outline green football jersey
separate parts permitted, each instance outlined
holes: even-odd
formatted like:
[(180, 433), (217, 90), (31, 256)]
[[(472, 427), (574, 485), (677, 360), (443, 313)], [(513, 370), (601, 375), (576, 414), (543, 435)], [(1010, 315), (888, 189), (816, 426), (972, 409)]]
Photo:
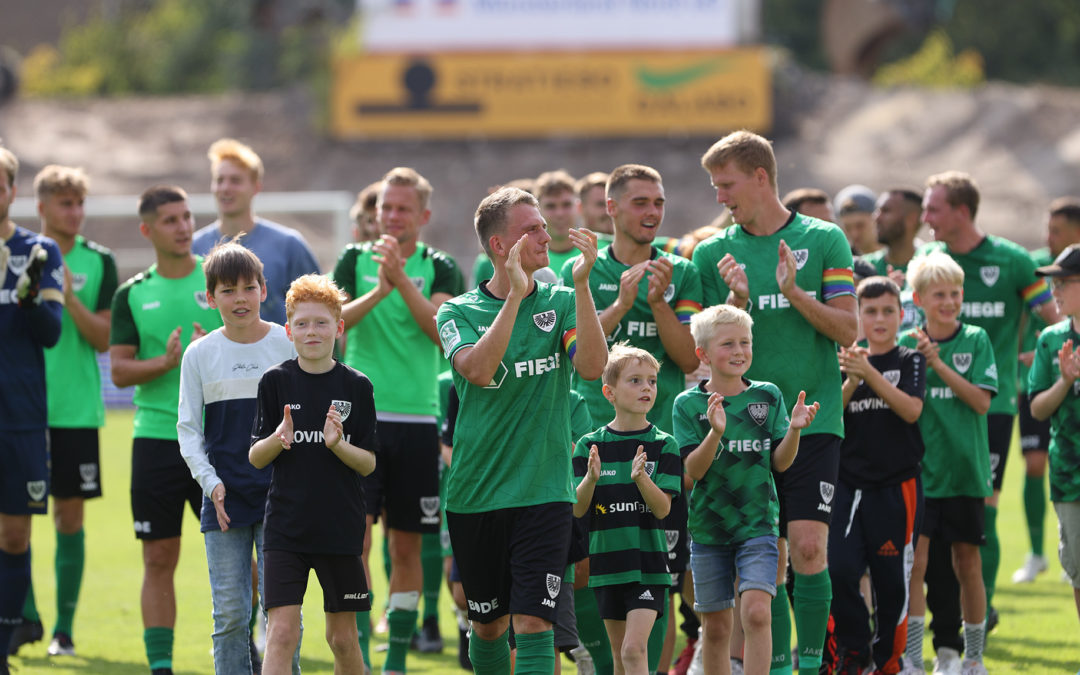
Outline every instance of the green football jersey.
[(811, 426), (803, 431), (804, 435), (827, 433), (843, 437), (841, 383), (836, 343), (815, 329), (781, 294), (775, 277), (780, 240), (785, 240), (796, 258), (796, 285), (821, 302), (844, 296), (854, 296), (851, 249), (843, 233), (837, 225), (794, 213), (791, 220), (776, 233), (766, 236), (751, 235), (738, 225), (730, 226), (699, 244), (694, 251), (692, 259), (700, 270), (705, 307), (726, 302), (729, 290), (717, 270), (717, 263), (729, 252), (744, 269), (748, 279), (750, 300), (747, 308), (753, 318), (754, 360), (747, 374), (750, 379), (775, 383), (792, 406), (801, 390), (806, 390), (806, 402), (820, 402), (821, 408)]
[[(889, 263), (885, 259), (887, 249), (884, 247), (870, 253), (860, 256), (865, 261), (871, 264), (875, 269), (877, 274), (883, 276), (888, 276)], [(906, 273), (907, 269), (907, 264), (892, 267), (893, 269)]]
[(590, 414), (588, 406), (583, 396), (579, 393), (571, 389), (569, 393), (570, 397), (571, 433), (572, 443), (576, 443), (580, 438), (595, 428), (595, 424)]
[[(625, 341), (652, 354), (661, 365), (657, 380), (657, 394), (654, 406), (648, 415), (648, 420), (667, 433), (672, 433), (671, 411), (675, 396), (685, 388), (685, 376), (681, 369), (666, 353), (647, 299), (648, 287), (648, 274), (639, 281), (638, 294), (631, 309), (627, 312), (607, 339), (609, 345)], [(666, 302), (670, 305), (681, 323), (688, 324), (693, 316), (702, 310), (702, 297), (700, 275), (691, 262), (676, 255), (662, 252), (654, 247), (650, 259), (666, 258), (673, 263), (672, 279), (665, 293)], [(605, 309), (618, 299), (621, 275), (629, 266), (615, 259), (611, 247), (600, 251), (589, 277), (589, 285), (598, 311)], [(612, 420), (614, 413), (612, 405), (603, 395), (601, 380), (586, 381), (575, 373), (572, 380), (572, 387), (586, 398), (593, 419), (602, 422)], [(573, 288), (572, 268), (575, 257), (563, 265), (561, 277), (565, 286)]]
[[(53, 347), (44, 350), (50, 427), (63, 428), (99, 428), (105, 425), (105, 412), (96, 350), (81, 334), (65, 307), (62, 317), (62, 328), (59, 342)], [(118, 283), (117, 267), (112, 251), (77, 234), (72, 250), (63, 256), (65, 266), (70, 270), (72, 287), (77, 298), (90, 312), (95, 313), (109, 308)], [(82, 392), (84, 395), (72, 396), (72, 392)]]
[[(508, 346), (491, 382), (485, 386), (474, 385), (454, 370), (454, 383), (461, 401), (453, 439), (454, 455), (450, 469), (447, 496), (447, 511), (469, 513), (557, 502), (575, 502), (570, 459), (572, 449), (569, 395), (573, 356), (576, 350), (576, 314), (574, 291), (537, 281), (533, 292), (521, 302)], [(485, 285), (445, 302), (438, 311), (437, 323), (444, 351), (450, 362), (461, 349), (475, 345), (495, 320), (505, 301), (490, 294)]]
[[(1051, 437), (1049, 451), (1050, 497), (1053, 502), (1080, 501), (1080, 380), (1077, 380), (1061, 404), (1050, 417)], [(1073, 328), (1071, 317), (1043, 330), (1037, 342), (1034, 359), (1029, 376), (1029, 390), (1033, 395), (1050, 388), (1060, 377), (1058, 353), (1065, 341), (1071, 339), (1074, 346), (1080, 345), (1080, 334)]]
[(658, 488), (673, 496), (681, 492), (682, 466), (678, 446), (672, 436), (651, 425), (647, 429), (633, 432), (619, 432), (605, 426), (581, 438), (575, 446), (573, 457), (575, 484), (580, 484), (587, 473), (590, 448), (596, 444), (601, 463), (601, 475), (595, 487), (588, 513), (590, 571), (589, 586), (594, 587), (631, 583), (669, 586), (671, 578), (667, 564), (668, 550), (665, 529), (646, 504), (638, 487), (631, 478), (633, 459), (641, 445), (647, 457), (645, 469)]
[[(978, 414), (958, 397), (933, 368), (928, 367), (924, 406), (918, 422), (925, 446), (922, 474), (924, 495), (928, 497), (939, 498), (963, 496), (984, 497), (991, 495), (991, 473), (986, 416)], [(986, 331), (978, 326), (962, 323), (953, 337), (937, 342), (942, 361), (970, 382), (995, 394), (999, 391), (998, 374), (992, 345)], [(918, 348), (915, 333), (909, 332), (900, 336), (899, 344), (914, 349)]]
[[(1046, 322), (1037, 314), (1026, 308), (1025, 313), (1025, 319), (1021, 336), (1020, 352), (1029, 352), (1035, 349), (1038, 337), (1042, 330), (1046, 328)], [(1053, 262), (1053, 258), (1048, 248), (1042, 248), (1031, 252), (1033, 266), (1037, 267), (1049, 265)], [(1020, 361), (1018, 365), (1018, 385), (1021, 392), (1028, 392), (1029, 367)]]
[(989, 413), (1015, 415), (1017, 411), (1017, 384), (1020, 318), (1025, 307), (1032, 309), (1053, 299), (1045, 279), (1035, 276), (1035, 264), (1027, 251), (1015, 243), (993, 235), (988, 235), (971, 251), (965, 254), (951, 252), (942, 242), (932, 242), (921, 247), (916, 256), (935, 250), (945, 251), (960, 265), (965, 274), (961, 320), (986, 329), (991, 341), (998, 370), (998, 395), (993, 399)]
[[(136, 346), (136, 359), (145, 360), (165, 354), (168, 337), (177, 327), (181, 328), (180, 340), (185, 349), (190, 343), (194, 322), (198, 322), (206, 332), (223, 326), (219, 312), (208, 305), (201, 257), (197, 257), (197, 264), (190, 274), (180, 279), (165, 278), (158, 274), (156, 264), (125, 282), (113, 296), (110, 344)], [(136, 386), (133, 400), (136, 406), (133, 437), (177, 440), (180, 370), (178, 366), (153, 380)]]
[[(725, 431), (712, 464), (701, 480), (697, 481), (690, 495), (688, 528), (693, 541), (711, 545), (734, 545), (759, 536), (778, 535), (779, 501), (773, 478), (771, 460), (773, 448), (783, 440), (790, 423), (782, 392), (773, 383), (748, 381), (746, 390), (736, 396), (725, 397), (723, 404), (727, 421)], [(684, 457), (694, 450), (706, 437), (711, 427), (707, 414), (709, 395), (704, 381), (677, 396), (674, 406), (675, 438)]]
[(580, 251), (576, 247), (572, 247), (569, 251), (561, 252), (548, 251), (549, 263), (548, 267), (558, 275), (567, 261), (580, 255)]
[[(348, 332), (344, 363), (366, 374), (374, 386), (377, 412), (381, 421), (435, 421), (439, 416), (438, 374), (443, 369), (439, 348), (420, 328), (399, 292), (391, 292)], [(405, 262), (404, 272), (427, 299), (437, 292), (455, 296), (464, 291), (463, 278), (454, 260), (444, 253), (419, 242), (416, 250)], [(333, 273), (334, 281), (355, 300), (377, 286), (379, 263), (374, 260), (371, 242), (349, 245), (340, 256)]]
[(494, 268), (492, 263), (485, 252), (481, 252), (476, 258), (473, 265), (472, 274), (472, 282), (473, 286), (478, 286), (480, 282), (490, 280), (494, 275)]

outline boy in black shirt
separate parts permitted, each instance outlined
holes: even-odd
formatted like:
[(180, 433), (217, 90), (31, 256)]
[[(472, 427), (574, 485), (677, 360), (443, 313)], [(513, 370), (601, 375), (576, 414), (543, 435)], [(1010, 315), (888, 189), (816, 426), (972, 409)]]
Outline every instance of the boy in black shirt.
[(335, 672), (364, 672), (354, 613), (371, 609), (362, 558), (365, 515), (361, 476), (370, 474), (375, 466), (375, 455), (368, 448), (375, 447), (375, 413), (372, 384), (363, 374), (333, 360), (333, 348), (344, 329), (341, 313), (343, 295), (333, 282), (321, 275), (306, 275), (293, 282), (286, 297), (287, 330), (299, 357), (267, 370), (258, 385), (258, 407), (249, 459), (256, 468), (274, 464), (264, 526), (265, 576), (264, 604), (270, 614), (263, 674), (272, 675), (291, 673), (291, 659), (299, 639), (301, 611), (309, 570), (314, 568), (324, 592), (327, 638), (335, 659)]
[[(845, 429), (834, 508), (843, 526), (831, 528), (828, 551), (833, 592), (831, 607), (841, 662), (837, 672), (848, 672), (849, 663), (861, 667), (870, 665), (871, 653), (879, 673), (899, 673), (907, 635), (907, 592), (923, 503), (920, 463), (925, 449), (917, 423), (921, 413), (926, 384), (926, 359), (919, 351), (896, 345), (897, 334), (903, 313), (898, 285), (884, 276), (867, 277), (858, 287), (859, 316), (868, 347), (840, 348), (840, 367), (847, 377), (842, 387)], [(859, 581), (868, 566), (873, 584), (878, 635), (873, 639), (867, 607), (860, 593)]]

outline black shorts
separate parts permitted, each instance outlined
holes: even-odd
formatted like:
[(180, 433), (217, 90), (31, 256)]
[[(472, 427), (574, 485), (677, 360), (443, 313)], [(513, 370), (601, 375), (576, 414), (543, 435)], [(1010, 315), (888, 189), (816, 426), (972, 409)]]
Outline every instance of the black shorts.
[(35, 431), (5, 431), (0, 434), (0, 513), (8, 515), (46, 514), (49, 491), (49, 453), (47, 432), (43, 429)]
[(990, 460), (990, 465), (992, 476), (992, 486), (994, 491), (1001, 490), (1009, 450), (1011, 443), (1015, 416), (1007, 414), (988, 414), (987, 419)]
[(1032, 417), (1030, 409), (1030, 397), (1022, 393), (1018, 396), (1020, 447), (1023, 454), (1035, 451), (1048, 452), (1050, 437), (1050, 420), (1039, 421)]
[(61, 428), (49, 427), (51, 470), (51, 492), (54, 498), (77, 498), (90, 499), (102, 496), (99, 450), (99, 430), (95, 428)]
[(832, 515), (832, 504), (838, 477), (841, 438), (831, 434), (815, 434), (801, 437), (798, 453), (794, 462), (786, 471), (773, 473), (780, 503), (780, 536), (786, 536), (787, 523), (796, 520), (811, 520), (830, 524)]
[(454, 552), (468, 604), (468, 619), (484, 623), (489, 623), (509, 613), (533, 616), (555, 623), (557, 601), (567, 563), (571, 532), (572, 504), (558, 502), (532, 506), (466, 514), (446, 512)]
[(313, 568), (324, 594), (324, 611), (328, 613), (369, 611), (371, 607), (369, 593), (361, 555), (315, 554), (276, 550), (269, 550), (264, 552), (264, 585), (263, 600), (265, 609), (284, 606), (302, 605), (310, 572)]
[(937, 498), (925, 497), (924, 502), (924, 512), (920, 534), (930, 539), (948, 543), (958, 542), (979, 545), (985, 544), (984, 522), (985, 514), (985, 499), (980, 497), (959, 497)]
[(669, 515), (663, 519), (662, 523), (664, 527), (667, 547), (667, 565), (669, 570), (673, 575), (685, 571), (688, 567), (690, 554), (689, 545), (688, 522), (688, 496), (685, 492), (673, 496)]
[(416, 423), (379, 421), (377, 460), (375, 469), (363, 482), (367, 512), (376, 516), (385, 509), (387, 527), (410, 532), (433, 533), (438, 532), (440, 520), (438, 426), (434, 423)]
[(138, 539), (155, 540), (181, 536), (184, 505), (188, 504), (199, 519), (202, 503), (202, 492), (180, 454), (178, 441), (147, 438), (133, 438), (131, 489), (131, 503), (135, 534)]
[(559, 595), (556, 600), (557, 610), (556, 619), (553, 623), (554, 647), (561, 651), (569, 651), (579, 644), (576, 622), (576, 613), (573, 583), (562, 583), (560, 589)]
[(597, 587), (593, 588), (597, 602), (599, 614), (602, 619), (608, 620), (625, 621), (629, 611), (637, 609), (651, 609), (657, 612), (657, 619), (663, 616), (667, 587), (662, 585), (644, 585), (637, 583), (622, 584)]

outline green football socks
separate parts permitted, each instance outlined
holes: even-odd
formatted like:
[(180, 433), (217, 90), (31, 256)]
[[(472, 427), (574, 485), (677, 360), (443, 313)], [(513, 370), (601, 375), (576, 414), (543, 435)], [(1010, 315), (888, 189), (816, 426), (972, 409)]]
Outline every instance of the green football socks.
[(574, 590), (576, 622), (579, 640), (589, 653), (592, 658), (597, 675), (612, 675), (614, 667), (610, 644), (603, 621), (600, 617), (594, 591), (589, 587)]
[(143, 638), (150, 669), (172, 669), (172, 655), (174, 636), (173, 628), (163, 627), (151, 627), (145, 629)]
[(1044, 552), (1044, 530), (1047, 507), (1047, 500), (1044, 476), (1025, 476), (1023, 488), (1023, 503), (1030, 541), (1031, 554), (1042, 556)]
[(406, 668), (406, 659), (411, 641), (415, 631), (418, 614), (419, 592), (413, 591), (394, 593), (389, 596), (389, 610), (387, 616), (389, 631), (387, 655), (382, 671), (404, 672)]
[(793, 671), (791, 660), (791, 621), (790, 608), (786, 589), (782, 585), (777, 588), (777, 592), (771, 603), (772, 658), (770, 668), (770, 675), (791, 675)]
[[(508, 638), (509, 629), (500, 636), (494, 640), (482, 640), (474, 631), (469, 638), (469, 655), (475, 675), (508, 675), (511, 671), (511, 662)], [(518, 648), (518, 662), (520, 665), (521, 645), (521, 635), (516, 636)], [(553, 635), (549, 644), (553, 654)], [(553, 672), (553, 661), (548, 672)]]
[(1000, 541), (997, 534), (996, 524), (998, 508), (987, 504), (985, 508), (985, 543), (981, 548), (982, 577), (985, 588), (987, 608), (991, 606), (996, 585), (996, 579), (1000, 562)]
[(63, 534), (57, 531), (57, 545), (54, 564), (57, 583), (57, 619), (53, 633), (63, 633), (71, 637), (73, 633), (73, 621), (80, 591), (84, 568), (85, 556), (85, 531), (81, 529), (73, 534)]
[(421, 562), (423, 577), (423, 598), (424, 602), (423, 615), (424, 620), (438, 617), (438, 605), (443, 576), (443, 562), (440, 537), (438, 532), (422, 534)]
[(515, 675), (549, 675), (554, 672), (555, 660), (553, 629), (538, 633), (528, 634), (515, 634), (517, 651), (514, 671)]
[(795, 572), (794, 601), (794, 617), (799, 646), (799, 673), (810, 673), (816, 675), (821, 665), (832, 596), (830, 578), (827, 569), (816, 574), (806, 575)]

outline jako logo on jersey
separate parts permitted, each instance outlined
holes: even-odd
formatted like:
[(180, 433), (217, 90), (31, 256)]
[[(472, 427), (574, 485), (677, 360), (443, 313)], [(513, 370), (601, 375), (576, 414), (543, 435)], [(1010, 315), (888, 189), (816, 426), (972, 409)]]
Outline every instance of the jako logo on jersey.
[(301, 408), (301, 404), (295, 403), (290, 403), (289, 406), (290, 410), (300, 410)]
[(161, 305), (160, 301), (154, 301), (147, 303), (142, 304), (142, 310), (150, 310), (159, 308)]
[(606, 291), (608, 292), (620, 290), (618, 284), (602, 283), (598, 285), (598, 291)]
[(967, 372), (971, 365), (972, 361), (972, 353), (954, 353), (952, 356), (952, 362), (955, 369), (962, 374)]
[(961, 316), (972, 318), (999, 318), (1005, 316), (1005, 303), (1001, 301), (993, 302), (963, 302), (961, 308)]
[(747, 410), (752, 420), (760, 426), (764, 424), (767, 419), (769, 411), (769, 404), (758, 402), (747, 405)]
[(985, 266), (980, 268), (980, 277), (986, 286), (994, 286), (1000, 275), (1000, 268), (997, 266)]
[(524, 376), (533, 376), (556, 370), (560, 368), (560, 354), (556, 353), (545, 358), (541, 358), (524, 361), (515, 362), (515, 375), (518, 379)]
[[(782, 309), (791, 307), (789, 300), (783, 294), (777, 293), (778, 294), (760, 295), (757, 302), (758, 309)], [(816, 298), (816, 290), (807, 290), (806, 293), (812, 298)]]
[(533, 315), (533, 319), (536, 326), (545, 332), (550, 333), (554, 327), (556, 322), (557, 316), (555, 310), (548, 310)]
[(617, 470), (601, 470), (600, 475), (601, 477), (605, 477), (609, 476), (613, 477), (617, 474)]
[(807, 262), (809, 257), (808, 249), (800, 249), (798, 250), (792, 250), (792, 254), (795, 260), (797, 270), (801, 270)]
[(210, 309), (207, 298), (207, 293), (205, 290), (201, 290), (194, 293), (194, 298), (197, 304), (203, 309)]
[(421, 524), (429, 525), (439, 523), (439, 512), (440, 500), (438, 496), (430, 496), (426, 497), (421, 497), (419, 501), (422, 513)]
[(674, 284), (670, 284), (665, 290), (663, 297), (665, 303), (669, 303), (674, 298), (675, 292), (675, 288)]
[(486, 602), (476, 602), (472, 600), (468, 600), (469, 608), (473, 611), (482, 614), (487, 614), (499, 608), (498, 599), (494, 598)]
[(628, 336), (632, 336), (636, 335), (648, 337), (653, 337), (658, 335), (656, 324), (653, 322), (629, 321), (627, 325)]
[(444, 352), (448, 357), (453, 348), (461, 342), (461, 337), (455, 321), (452, 319), (443, 324), (439, 332)]
[(352, 405), (351, 401), (336, 400), (332, 400), (331, 405), (340, 413), (342, 423), (350, 416)]
[(900, 376), (901, 374), (899, 370), (888, 370), (882, 372), (884, 379), (892, 385), (897, 386), (900, 380)]
[(46, 481), (42, 480), (36, 481), (28, 481), (26, 485), (28, 494), (32, 501), (37, 502), (41, 502), (46, 495)]

